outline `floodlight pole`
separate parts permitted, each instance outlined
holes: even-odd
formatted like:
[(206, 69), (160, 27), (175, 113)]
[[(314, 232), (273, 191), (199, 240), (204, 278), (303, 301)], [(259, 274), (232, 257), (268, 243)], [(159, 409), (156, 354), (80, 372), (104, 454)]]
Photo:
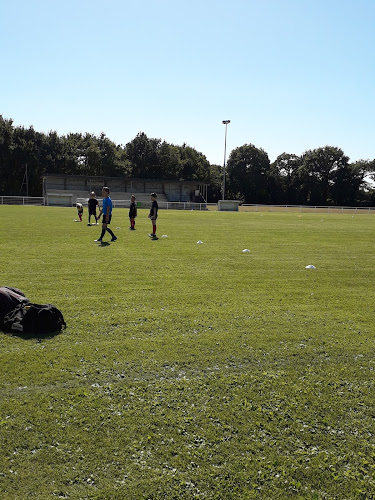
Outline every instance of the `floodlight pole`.
[(225, 126), (225, 138), (224, 157), (223, 176), (222, 198), (223, 201), (225, 198), (225, 184), (226, 166), (226, 150), (227, 132), (227, 126), (230, 122), (230, 120), (223, 120), (222, 122)]

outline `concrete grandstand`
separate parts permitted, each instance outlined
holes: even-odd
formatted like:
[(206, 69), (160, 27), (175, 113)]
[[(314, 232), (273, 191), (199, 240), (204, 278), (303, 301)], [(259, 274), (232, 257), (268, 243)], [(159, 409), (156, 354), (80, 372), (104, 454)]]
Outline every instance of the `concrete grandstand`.
[(111, 177), (77, 176), (61, 175), (48, 175), (43, 178), (43, 195), (46, 201), (46, 205), (65, 206), (74, 206), (78, 200), (85, 203), (89, 196), (90, 192), (94, 191), (98, 199), (101, 199), (102, 186), (108, 186), (110, 190), (110, 195), (113, 201), (119, 205), (127, 206), (132, 194), (136, 196), (138, 206), (148, 206), (150, 202), (150, 192), (156, 192), (160, 203), (179, 202), (206, 203), (208, 184), (197, 181), (170, 181), (147, 179), (138, 179)]

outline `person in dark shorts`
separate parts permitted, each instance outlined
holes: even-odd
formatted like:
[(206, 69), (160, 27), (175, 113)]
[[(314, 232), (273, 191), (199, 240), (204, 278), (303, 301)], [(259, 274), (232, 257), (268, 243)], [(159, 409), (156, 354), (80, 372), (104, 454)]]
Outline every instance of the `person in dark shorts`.
[(102, 211), (103, 216), (102, 221), (102, 231), (100, 237), (94, 241), (101, 243), (106, 231), (111, 235), (111, 242), (117, 241), (117, 238), (108, 226), (110, 224), (112, 216), (112, 201), (109, 195), (110, 191), (108, 187), (103, 187), (102, 194), (103, 198)]
[(135, 230), (135, 219), (137, 215), (136, 197), (133, 194), (131, 197), (129, 212), (130, 225), (129, 229), (131, 230)]
[(95, 192), (91, 192), (90, 194), (90, 198), (88, 200), (88, 210), (89, 212), (88, 225), (91, 225), (91, 216), (93, 215), (97, 224), (98, 224), (97, 209), (99, 205), (98, 201), (96, 198)]
[(156, 220), (158, 216), (158, 211), (157, 194), (155, 193), (151, 193), (151, 204), (149, 216), (148, 216), (151, 220), (153, 226), (153, 230), (152, 234), (147, 235), (153, 239), (157, 239), (156, 232)]

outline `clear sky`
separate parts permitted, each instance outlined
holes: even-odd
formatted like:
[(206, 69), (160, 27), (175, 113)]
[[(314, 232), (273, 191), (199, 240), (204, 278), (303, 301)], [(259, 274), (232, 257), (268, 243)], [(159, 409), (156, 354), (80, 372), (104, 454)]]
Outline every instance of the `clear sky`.
[(250, 143), (265, 150), (272, 161), (283, 152), (300, 154), (307, 150), (327, 145), (340, 147), (351, 160), (375, 159), (375, 0), (73, 0), (0, 0), (0, 115), (14, 120), (14, 125), (33, 126), (37, 131), (65, 134), (71, 132), (105, 133), (114, 142), (125, 145), (140, 132), (179, 145), (186, 143), (204, 154), (211, 163), (223, 164), (225, 128), (221, 121), (228, 118), (227, 157), (232, 149)]

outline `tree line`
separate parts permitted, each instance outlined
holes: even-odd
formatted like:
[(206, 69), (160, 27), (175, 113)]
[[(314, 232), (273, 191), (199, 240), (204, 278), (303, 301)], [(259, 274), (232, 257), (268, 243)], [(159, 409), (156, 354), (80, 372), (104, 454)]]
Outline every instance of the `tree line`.
[(373, 187), (375, 166), (375, 160), (360, 160), (350, 164), (349, 159), (340, 148), (328, 146), (306, 151), (300, 156), (284, 153), (278, 156), (275, 161), (271, 164), (266, 152), (251, 144), (242, 146), (233, 150), (228, 161), (229, 195), (235, 199), (244, 199), (246, 203), (275, 204), (306, 205), (375, 206), (375, 191)]
[[(204, 155), (186, 144), (179, 146), (154, 138), (150, 138), (142, 132), (124, 146), (116, 144), (103, 133), (99, 135), (76, 133), (60, 135), (53, 131), (46, 134), (37, 131), (32, 127), (14, 126), (13, 121), (0, 115), (0, 195), (26, 195), (26, 186), (24, 182), (26, 165), (28, 174), (28, 196), (42, 196), (42, 175), (54, 174), (120, 177), (185, 181), (197, 180), (209, 184), (208, 201), (215, 202), (222, 197), (223, 166), (211, 164)], [(272, 164), (264, 150), (251, 144), (246, 144), (231, 151), (226, 167), (226, 198), (238, 199), (245, 203), (335, 205), (367, 206), (375, 204), (375, 190), (368, 184), (367, 179), (374, 176), (375, 160), (361, 160), (351, 164), (340, 148), (329, 146), (307, 151), (301, 156), (283, 153)]]

